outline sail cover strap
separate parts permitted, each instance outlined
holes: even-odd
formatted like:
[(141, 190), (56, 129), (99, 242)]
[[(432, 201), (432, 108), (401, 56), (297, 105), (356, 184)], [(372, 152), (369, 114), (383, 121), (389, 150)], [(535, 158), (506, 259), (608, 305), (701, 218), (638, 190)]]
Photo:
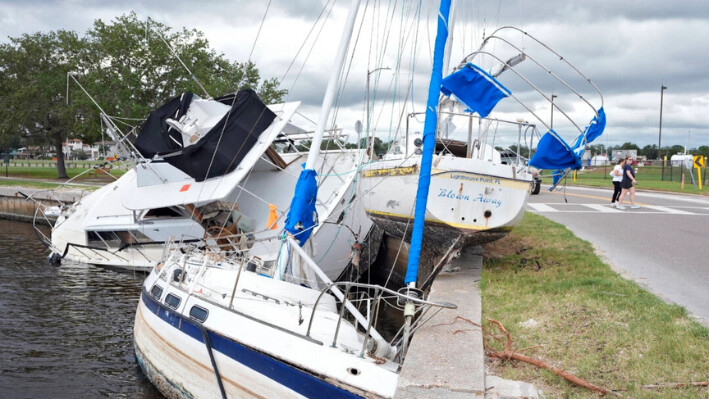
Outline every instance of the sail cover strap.
[(476, 112), (483, 118), (488, 115), (500, 100), (510, 95), (512, 93), (493, 77), (476, 65), (468, 62), (464, 67), (445, 78), (442, 82), (441, 92), (447, 96), (452, 96), (467, 107), (466, 112)]

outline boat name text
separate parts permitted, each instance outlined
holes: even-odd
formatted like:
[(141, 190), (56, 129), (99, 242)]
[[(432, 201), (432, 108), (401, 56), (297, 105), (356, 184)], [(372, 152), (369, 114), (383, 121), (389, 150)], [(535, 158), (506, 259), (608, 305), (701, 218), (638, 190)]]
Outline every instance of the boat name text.
[(494, 198), (487, 197), (480, 193), (477, 197), (472, 197), (468, 195), (461, 194), (457, 194), (452, 190), (443, 188), (439, 188), (439, 192), (438, 197), (450, 199), (477, 202), (490, 204), (495, 206), (495, 208), (499, 208), (502, 204), (502, 200)]

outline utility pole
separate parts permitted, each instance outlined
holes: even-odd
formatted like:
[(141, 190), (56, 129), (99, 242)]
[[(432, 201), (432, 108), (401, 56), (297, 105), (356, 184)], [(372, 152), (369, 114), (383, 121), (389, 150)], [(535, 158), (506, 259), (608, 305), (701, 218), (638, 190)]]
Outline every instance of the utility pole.
[(660, 115), (659, 125), (658, 146), (658, 158), (662, 164), (662, 173), (661, 180), (664, 181), (664, 162), (661, 155), (661, 135), (662, 121), (663, 99), (664, 92), (667, 88), (666, 86), (662, 85), (661, 86), (661, 92)]
[(554, 130), (553, 129), (553, 119), (554, 103), (554, 99), (558, 97), (557, 95), (553, 94), (551, 96), (551, 110), (550, 125), (550, 129)]

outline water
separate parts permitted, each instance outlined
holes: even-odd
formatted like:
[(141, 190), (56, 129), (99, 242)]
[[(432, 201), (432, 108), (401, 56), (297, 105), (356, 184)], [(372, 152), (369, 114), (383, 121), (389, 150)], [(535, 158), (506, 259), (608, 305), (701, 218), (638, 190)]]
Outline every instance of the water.
[(101, 397), (122, 398), (162, 398), (157, 391), (143, 375), (135, 360), (132, 334), (134, 318), (144, 275), (111, 271), (88, 265), (66, 262), (59, 267), (50, 265), (46, 260), (49, 251), (36, 239), (31, 224), (0, 220), (0, 398), (96, 398)]

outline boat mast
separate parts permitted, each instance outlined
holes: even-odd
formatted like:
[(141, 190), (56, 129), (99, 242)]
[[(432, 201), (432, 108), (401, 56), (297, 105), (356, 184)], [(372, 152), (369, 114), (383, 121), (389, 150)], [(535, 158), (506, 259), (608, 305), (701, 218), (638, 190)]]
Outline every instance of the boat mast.
[(434, 50), (434, 60), (429, 87), (423, 135), (423, 150), (418, 184), (411, 243), (409, 253), (405, 283), (411, 288), (415, 289), (416, 285), (427, 202), (429, 191), (433, 155), (435, 148), (435, 135), (437, 127), (437, 109), (442, 79), (444, 50), (448, 35), (448, 19), (450, 8), (450, 0), (442, 0), (439, 7), (437, 34)]
[(319, 118), (306, 162), (305, 169), (314, 169), (315, 162), (320, 149), (330, 110), (332, 106), (339, 83), (340, 76), (351, 37), (359, 6), (361, 0), (352, 0), (351, 2), (347, 20), (340, 41), (334, 65), (333, 66), (326, 91), (321, 108)]
[(317, 224), (317, 212), (315, 206), (317, 199), (317, 186), (315, 165), (326, 127), (330, 110), (332, 106), (339, 83), (341, 73), (349, 45), (358, 11), (360, 0), (352, 0), (335, 59), (335, 65), (331, 68), (331, 72), (315, 132), (304, 168), (301, 172), (295, 188), (285, 225), (285, 230), (296, 238), (301, 246), (305, 244)]

